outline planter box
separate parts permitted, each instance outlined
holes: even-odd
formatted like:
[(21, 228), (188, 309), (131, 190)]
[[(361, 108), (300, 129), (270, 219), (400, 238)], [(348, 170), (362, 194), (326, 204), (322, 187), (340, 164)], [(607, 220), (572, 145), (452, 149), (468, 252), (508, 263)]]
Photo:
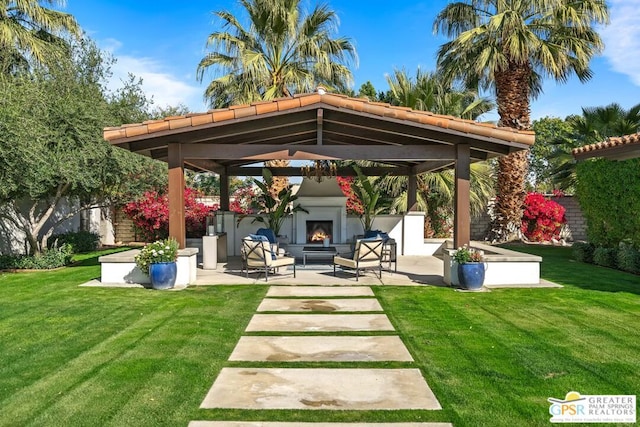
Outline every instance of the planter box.
[[(480, 243), (474, 242), (469, 246), (485, 251), (485, 277), (484, 286), (517, 285), (536, 285), (540, 283), (540, 265), (542, 258), (538, 256), (512, 251)], [(443, 273), (445, 284), (452, 286), (459, 286), (457, 271), (457, 263), (452, 259), (452, 255), (457, 250), (452, 248), (451, 241), (447, 241), (448, 248), (443, 249), (444, 272)]]
[[(150, 283), (149, 277), (145, 274), (141, 272), (135, 263), (134, 257), (141, 251), (136, 249), (98, 257), (101, 265), (101, 283), (108, 283), (146, 284)], [(177, 271), (176, 285), (186, 285), (195, 282), (196, 278), (197, 264), (196, 257), (199, 250), (195, 248), (187, 248), (178, 250)]]

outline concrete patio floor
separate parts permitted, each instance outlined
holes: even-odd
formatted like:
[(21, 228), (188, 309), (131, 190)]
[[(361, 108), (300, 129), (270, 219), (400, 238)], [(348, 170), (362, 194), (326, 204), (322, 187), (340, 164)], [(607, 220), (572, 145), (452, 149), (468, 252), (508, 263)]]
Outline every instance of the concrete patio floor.
[(265, 282), (264, 274), (251, 270), (247, 279), (246, 273), (241, 271), (242, 266), (240, 257), (229, 257), (228, 262), (218, 263), (216, 270), (208, 270), (198, 269), (196, 282), (190, 285), (270, 284), (285, 285), (342, 285), (349, 286), (360, 285), (364, 286), (379, 285), (397, 285), (420, 286), (426, 285), (439, 286), (445, 286), (443, 279), (443, 263), (441, 259), (431, 256), (398, 256), (397, 271), (382, 270), (382, 279), (378, 278), (377, 273), (369, 270), (361, 274), (357, 282), (354, 272), (337, 269), (335, 278), (333, 274), (333, 265), (328, 261), (317, 260), (308, 261), (305, 268), (300, 261), (296, 266), (296, 278), (293, 277), (292, 268), (284, 269), (275, 274), (269, 274), (268, 282)]

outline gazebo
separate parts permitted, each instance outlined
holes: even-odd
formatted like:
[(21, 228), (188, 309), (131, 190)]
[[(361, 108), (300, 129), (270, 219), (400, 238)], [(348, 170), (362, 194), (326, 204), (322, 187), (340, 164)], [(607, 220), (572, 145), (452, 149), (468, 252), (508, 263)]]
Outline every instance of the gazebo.
[[(455, 168), (454, 246), (457, 247), (470, 241), (470, 203), (469, 190), (470, 164), (529, 148), (534, 142), (534, 133), (477, 122), (329, 93), (320, 88), (317, 92), (245, 105), (235, 105), (227, 108), (104, 129), (104, 138), (115, 146), (167, 162), (169, 169), (169, 234), (177, 240), (181, 247), (185, 247), (184, 185), (184, 170), (209, 171), (219, 174), (221, 183), (221, 210), (229, 210), (229, 176), (256, 176), (261, 174), (261, 168), (247, 166), (257, 162), (277, 159), (300, 160), (371, 160), (384, 166), (363, 168), (364, 173), (371, 176), (388, 174), (409, 176), (408, 210), (416, 209), (417, 174)], [(272, 168), (275, 176), (301, 176), (301, 168)], [(354, 171), (338, 169), (338, 175), (350, 175)]]

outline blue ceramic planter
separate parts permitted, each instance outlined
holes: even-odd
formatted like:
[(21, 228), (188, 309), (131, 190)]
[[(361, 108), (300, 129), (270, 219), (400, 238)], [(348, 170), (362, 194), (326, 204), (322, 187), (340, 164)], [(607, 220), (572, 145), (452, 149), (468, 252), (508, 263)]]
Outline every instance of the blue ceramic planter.
[(472, 263), (458, 264), (457, 270), (459, 283), (462, 288), (472, 290), (476, 290), (482, 288), (485, 275), (485, 267), (483, 262), (470, 262)]
[(153, 289), (171, 289), (175, 284), (177, 276), (177, 262), (164, 262), (162, 263), (152, 263), (149, 267), (149, 275), (151, 283)]

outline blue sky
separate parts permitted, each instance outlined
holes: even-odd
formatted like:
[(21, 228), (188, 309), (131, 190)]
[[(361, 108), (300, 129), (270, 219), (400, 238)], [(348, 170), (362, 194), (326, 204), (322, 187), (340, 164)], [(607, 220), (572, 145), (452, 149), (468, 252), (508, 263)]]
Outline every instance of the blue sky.
[[(185, 104), (193, 111), (206, 111), (202, 96), (206, 84), (196, 81), (196, 65), (206, 53), (205, 44), (208, 34), (216, 29), (213, 11), (225, 9), (238, 14), (240, 10), (236, 0), (203, 1), (199, 0), (168, 1), (164, 0), (105, 0), (95, 1), (67, 0), (66, 11), (74, 15), (82, 27), (102, 48), (112, 53), (118, 59), (113, 68), (113, 88), (130, 72), (143, 79), (146, 93), (152, 96), (158, 106)], [(392, 73), (395, 68), (405, 68), (413, 75), (418, 66), (425, 70), (434, 70), (436, 51), (446, 39), (432, 34), (432, 24), (437, 13), (447, 4), (446, 0), (421, 1), (343, 0), (328, 0), (329, 5), (339, 14), (340, 26), (336, 34), (352, 38), (358, 52), (359, 66), (354, 70), (355, 90), (369, 79), (379, 91), (388, 89), (384, 75)], [(563, 86), (547, 80), (543, 93), (532, 105), (532, 118), (580, 114), (582, 106), (602, 106), (615, 101), (627, 108), (640, 102), (640, 8), (637, 0), (609, 0), (612, 23), (601, 32), (607, 46), (603, 54), (591, 61), (595, 77), (585, 85), (573, 78)], [(497, 115), (489, 114), (484, 119), (493, 120)], [(308, 1), (308, 8), (316, 2)]]

